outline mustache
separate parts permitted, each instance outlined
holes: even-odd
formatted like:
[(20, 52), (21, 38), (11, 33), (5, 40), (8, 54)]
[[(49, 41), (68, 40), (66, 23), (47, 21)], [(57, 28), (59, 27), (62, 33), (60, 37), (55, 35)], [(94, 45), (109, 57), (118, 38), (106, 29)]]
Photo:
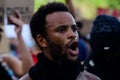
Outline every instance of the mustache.
[(70, 45), (75, 41), (77, 40), (74, 38), (72, 39), (67, 43), (66, 48), (70, 48)]

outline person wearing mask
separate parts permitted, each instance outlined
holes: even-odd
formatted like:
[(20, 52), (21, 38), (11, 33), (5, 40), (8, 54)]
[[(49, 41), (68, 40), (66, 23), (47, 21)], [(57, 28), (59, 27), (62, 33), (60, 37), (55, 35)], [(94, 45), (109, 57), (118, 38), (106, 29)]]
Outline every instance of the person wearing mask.
[(118, 19), (112, 16), (106, 15), (100, 15), (98, 16), (97, 16), (93, 23), (93, 25), (90, 35), (90, 45), (92, 49), (92, 55), (90, 56), (90, 60), (88, 62), (89, 64), (87, 66), (87, 70), (92, 73), (98, 76), (103, 80), (119, 80), (120, 78), (118, 72), (119, 74), (120, 68), (120, 39), (120, 23)]

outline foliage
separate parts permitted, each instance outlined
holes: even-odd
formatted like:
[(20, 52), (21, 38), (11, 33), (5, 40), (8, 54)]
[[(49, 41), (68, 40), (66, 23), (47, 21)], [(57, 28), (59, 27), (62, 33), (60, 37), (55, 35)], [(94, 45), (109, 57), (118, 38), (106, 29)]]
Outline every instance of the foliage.
[(96, 15), (97, 8), (113, 9), (115, 9), (120, 10), (120, 0), (112, 0), (114, 1), (110, 0), (72, 0), (74, 4), (75, 8), (78, 8), (81, 14), (81, 16), (83, 16), (85, 18), (89, 19), (93, 19)]
[[(81, 14), (79, 14), (85, 18), (92, 19), (95, 17), (97, 8), (103, 8), (112, 9), (116, 9), (120, 10), (120, 0), (112, 0), (114, 1), (110, 0), (70, 0), (72, 1), (75, 8), (78, 9), (79, 9), (79, 10)], [(35, 4), (34, 11), (36, 11), (40, 6), (49, 2), (57, 1), (58, 2), (63, 2), (64, 4), (65, 0), (33, 0), (35, 1), (34, 4)]]
[(96, 7), (104, 7), (111, 8), (120, 9), (120, 0), (112, 0), (114, 1), (110, 0), (73, 0), (76, 1), (78, 3), (84, 4), (88, 3), (94, 5)]
[(54, 2), (52, 1), (61, 2), (65, 2), (65, 0), (34, 0), (34, 6), (35, 4), (34, 8), (34, 12), (42, 5), (47, 4), (49, 2)]

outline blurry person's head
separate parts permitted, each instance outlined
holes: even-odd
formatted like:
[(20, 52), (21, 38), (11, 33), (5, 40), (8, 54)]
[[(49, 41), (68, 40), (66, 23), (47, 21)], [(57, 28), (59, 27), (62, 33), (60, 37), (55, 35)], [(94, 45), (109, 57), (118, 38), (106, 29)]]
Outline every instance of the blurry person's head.
[(90, 40), (90, 44), (93, 51), (93, 53), (98, 54), (104, 54), (101, 56), (106, 56), (106, 59), (111, 58), (111, 59), (114, 58), (118, 57), (116, 56), (120, 54), (117, 53), (120, 53), (120, 23), (118, 19), (112, 16), (104, 15), (100, 15), (98, 16), (97, 16), (93, 23), (92, 32), (91, 30), (90, 37), (91, 35)]
[(3, 31), (1, 27), (0, 28), (0, 42), (2, 38), (2, 33)]
[(33, 16), (30, 23), (30, 27), (31, 29), (32, 35), (38, 45), (43, 51), (46, 57), (47, 57), (52, 60), (68, 60), (75, 61), (77, 59), (78, 55), (78, 38), (77, 29), (75, 21), (73, 17), (69, 12), (67, 7), (62, 3), (57, 3), (53, 2), (55, 3), (48, 3), (47, 5), (40, 7), (36, 13)]
[(80, 21), (76, 21), (77, 26), (78, 30), (79, 34), (80, 33), (82, 28), (83, 28), (83, 23)]

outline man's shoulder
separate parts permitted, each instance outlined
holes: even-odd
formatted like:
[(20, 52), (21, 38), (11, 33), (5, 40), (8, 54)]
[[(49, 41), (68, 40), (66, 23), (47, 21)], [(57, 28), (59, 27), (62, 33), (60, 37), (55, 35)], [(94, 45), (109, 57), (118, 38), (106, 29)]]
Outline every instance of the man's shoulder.
[(102, 80), (100, 78), (93, 74), (88, 72), (89, 71), (84, 70), (82, 73), (81, 71), (76, 80)]

